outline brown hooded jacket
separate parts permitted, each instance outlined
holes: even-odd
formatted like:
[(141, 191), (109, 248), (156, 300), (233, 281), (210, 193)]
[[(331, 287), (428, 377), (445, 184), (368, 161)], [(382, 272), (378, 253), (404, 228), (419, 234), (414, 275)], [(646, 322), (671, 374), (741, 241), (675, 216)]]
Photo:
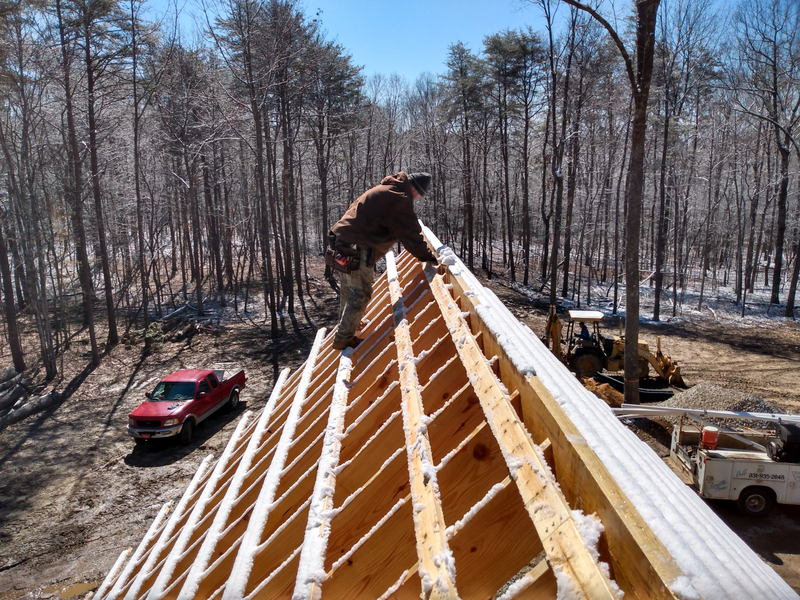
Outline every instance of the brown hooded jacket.
[(375, 260), (386, 254), (397, 241), (401, 242), (406, 249), (419, 260), (428, 261), (435, 260), (423, 237), (418, 219), (413, 209), (412, 190), (411, 184), (406, 173), (401, 171), (397, 174), (385, 177), (380, 184), (368, 190), (352, 203), (342, 218), (330, 229), (340, 243), (370, 247), (376, 255)]

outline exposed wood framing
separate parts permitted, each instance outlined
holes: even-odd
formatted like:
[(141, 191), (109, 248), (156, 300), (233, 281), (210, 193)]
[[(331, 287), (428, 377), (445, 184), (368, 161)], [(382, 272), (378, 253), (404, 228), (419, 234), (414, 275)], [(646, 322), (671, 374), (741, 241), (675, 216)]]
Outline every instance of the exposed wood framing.
[(626, 593), (645, 598), (676, 598), (669, 588), (669, 584), (685, 575), (610, 474), (602, 462), (590, 448), (550, 392), (537, 376), (527, 376), (517, 370), (501, 344), (476, 312), (481, 302), (468, 292), (474, 287), (463, 278), (448, 271), (445, 276), (452, 295), (462, 299), (462, 309), (469, 313), (471, 329), (484, 335), (485, 354), (500, 356), (501, 379), (507, 388), (519, 391), (522, 401), (522, 415), (525, 428), (534, 441), (548, 439), (552, 442), (553, 470), (560, 488), (570, 505), (598, 515), (605, 528), (605, 538), (609, 551), (604, 557), (610, 564), (615, 581)]
[(415, 514), (414, 523), (418, 561), (417, 567), (422, 581), (423, 598), (458, 598), (454, 580), (454, 562), (447, 541), (436, 473), (432, 460), (431, 447), (428, 437), (413, 347), (408, 322), (405, 317), (406, 310), (397, 276), (394, 255), (390, 252), (387, 256), (387, 274), (393, 311), (395, 335), (399, 366), (399, 379), (402, 398), (401, 402), (412, 500)]
[(333, 512), (333, 498), (336, 482), (336, 470), (339, 464), (339, 457), (341, 449), (341, 440), (344, 428), (344, 416), (347, 404), (352, 366), (352, 350), (348, 349), (342, 353), (333, 398), (326, 429), (322, 453), (318, 467), (301, 556), (293, 597), (299, 600), (305, 598), (311, 600), (321, 595), (320, 587), (325, 577), (324, 563)]
[(511, 404), (508, 394), (504, 391), (486, 360), (459, 309), (448, 292), (440, 274), (432, 267), (425, 272), (446, 322), (460, 358), (465, 367), (493, 433), (499, 444), (512, 478), (516, 483), (528, 513), (536, 528), (552, 568), (558, 569), (571, 580), (573, 589), (592, 598), (616, 598), (614, 587), (585, 547), (567, 502), (558, 489), (555, 480)]
[[(124, 551), (94, 598), (135, 600), (248, 599), (344, 600), (354, 598), (499, 598), (503, 600), (552, 599), (570, 593), (584, 598), (616, 598), (617, 584), (628, 598), (675, 598), (669, 586), (684, 575), (537, 375), (516, 369), (505, 341), (480, 317), (479, 283), (445, 266), (427, 269), (406, 253), (387, 257), (388, 273), (377, 279), (357, 349), (338, 352), (331, 349), (332, 335), (320, 330), (305, 366), (291, 375), (284, 370), (257, 419), (243, 418), (216, 465), (206, 459), (172, 512), (165, 506), (135, 552)], [(586, 549), (574, 511), (596, 515), (605, 529), (598, 547)]]

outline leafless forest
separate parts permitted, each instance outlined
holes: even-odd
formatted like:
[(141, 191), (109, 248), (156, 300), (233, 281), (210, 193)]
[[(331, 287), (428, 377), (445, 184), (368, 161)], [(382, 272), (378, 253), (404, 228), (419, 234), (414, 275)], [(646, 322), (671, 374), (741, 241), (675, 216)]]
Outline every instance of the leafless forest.
[[(420, 217), (472, 267), (586, 306), (601, 283), (617, 308), (627, 292), (627, 315), (638, 313), (638, 286), (622, 286), (637, 275), (655, 288), (655, 322), (680, 312), (688, 288), (699, 290), (700, 305), (712, 286), (730, 286), (744, 316), (754, 289), (770, 288), (772, 315), (793, 317), (799, 268), (798, 131), (800, 124), (800, 5), (796, 0), (744, 0), (735, 4), (695, 0), (643, 0), (595, 9), (572, 0), (531, 0), (547, 26), (498, 32), (474, 50), (453, 39), (446, 65), (411, 82), (396, 76), (363, 77), (346, 49), (330, 41), (318, 22), (294, 0), (228, 0), (208, 4), (200, 18), (207, 26), (192, 42), (169, 19), (149, 22), (140, 0), (1, 0), (0, 5), (0, 211), (0, 268), (6, 337), (17, 371), (39, 364), (50, 380), (59, 374), (59, 357), (76, 326), (88, 328), (92, 362), (131, 331), (153, 332), (162, 316), (189, 302), (201, 317), (209, 299), (243, 313), (264, 305), (265, 328), (278, 335), (278, 314), (300, 313), (309, 297), (307, 263), (322, 253), (328, 229), (352, 200), (387, 174), (402, 170), (431, 172), (434, 186), (419, 206)], [(38, 351), (23, 353), (17, 329), (21, 318), (36, 324)]]

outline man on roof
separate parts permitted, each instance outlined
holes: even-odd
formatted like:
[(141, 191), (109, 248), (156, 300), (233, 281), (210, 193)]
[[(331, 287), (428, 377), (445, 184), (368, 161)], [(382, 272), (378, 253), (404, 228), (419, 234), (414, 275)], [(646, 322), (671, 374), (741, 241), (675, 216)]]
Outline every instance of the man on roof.
[(358, 257), (358, 268), (341, 274), (339, 322), (332, 346), (338, 350), (357, 346), (361, 340), (355, 335), (372, 295), (372, 285), (375, 263), (388, 252), (395, 243), (400, 242), (414, 256), (421, 261), (436, 261), (422, 234), (421, 227), (413, 208), (413, 202), (424, 196), (430, 187), (432, 177), (427, 173), (413, 173), (409, 175), (402, 171), (397, 174), (385, 177), (380, 184), (368, 190), (352, 203), (344, 215), (329, 231), (329, 242), (334, 249), (352, 253)]

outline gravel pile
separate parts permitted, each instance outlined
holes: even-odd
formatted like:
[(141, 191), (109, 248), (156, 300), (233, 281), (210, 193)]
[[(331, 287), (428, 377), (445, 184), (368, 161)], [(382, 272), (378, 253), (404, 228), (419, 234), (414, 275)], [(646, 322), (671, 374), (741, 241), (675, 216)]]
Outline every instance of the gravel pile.
[[(701, 383), (686, 391), (675, 395), (671, 398), (658, 405), (662, 406), (696, 409), (737, 411), (742, 412), (781, 413), (785, 412), (757, 396), (705, 383)], [(708, 418), (708, 422), (731, 428), (741, 428), (748, 427), (752, 428), (774, 430), (775, 425), (768, 421), (737, 420), (731, 419), (716, 419)], [(670, 421), (677, 423), (679, 418), (669, 417)]]

